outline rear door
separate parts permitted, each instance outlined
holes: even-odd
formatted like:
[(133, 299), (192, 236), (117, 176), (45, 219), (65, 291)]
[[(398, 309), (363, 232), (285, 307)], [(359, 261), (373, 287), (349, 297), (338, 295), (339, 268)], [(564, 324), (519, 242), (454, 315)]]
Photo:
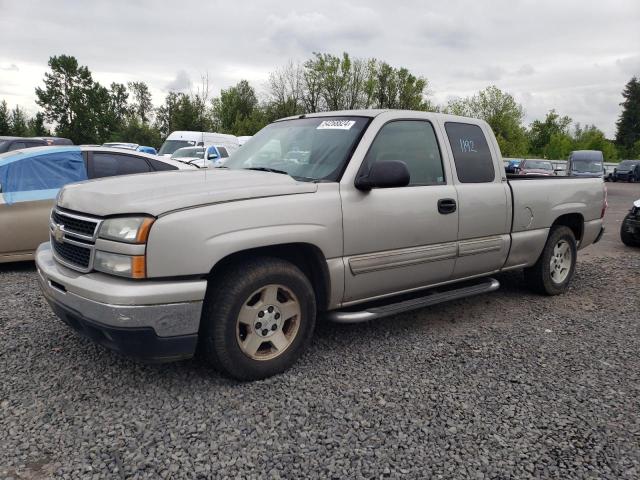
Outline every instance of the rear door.
[[(441, 141), (432, 122), (424, 119), (393, 119), (382, 125), (364, 158), (360, 171), (364, 173), (377, 161), (398, 160), (405, 162), (410, 172), (410, 183), (407, 187), (389, 188), (375, 188), (367, 192), (358, 191), (351, 182), (341, 184), (343, 215), (345, 271), (345, 303), (423, 287), (449, 280), (453, 271), (457, 249), (458, 212), (455, 208), (457, 194), (441, 149)], [(438, 209), (441, 201), (448, 201), (454, 208)]]
[(511, 201), (504, 169), (495, 167), (499, 163), (493, 160), (500, 157), (486, 137), (489, 133), (485, 124), (472, 122), (445, 121), (443, 127), (448, 140), (447, 147), (453, 160), (454, 182), (458, 200), (458, 254), (452, 278), (457, 279), (490, 273), (499, 270), (502, 266), (508, 253), (510, 237)]

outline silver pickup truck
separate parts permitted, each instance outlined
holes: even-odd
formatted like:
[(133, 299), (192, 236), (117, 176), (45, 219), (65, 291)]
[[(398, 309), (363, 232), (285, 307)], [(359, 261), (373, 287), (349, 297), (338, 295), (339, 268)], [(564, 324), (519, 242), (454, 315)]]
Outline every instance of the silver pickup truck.
[(607, 199), (602, 178), (540, 177), (532, 175), (507, 179), (497, 141), (489, 126), (481, 120), (425, 112), (363, 110), (303, 115), (278, 121), (264, 128), (218, 169), (155, 173), (76, 183), (62, 189), (51, 217), (51, 239), (37, 250), (36, 259), (42, 291), (57, 315), (75, 330), (123, 354), (155, 362), (188, 358), (198, 352), (221, 372), (241, 380), (259, 379), (281, 372), (294, 363), (311, 341), (317, 317), (340, 322), (357, 322), (379, 318), (445, 301), (495, 290), (500, 284), (489, 275), (508, 270), (523, 269), (528, 284), (540, 293), (554, 295), (566, 291), (574, 273), (577, 251), (599, 240)]

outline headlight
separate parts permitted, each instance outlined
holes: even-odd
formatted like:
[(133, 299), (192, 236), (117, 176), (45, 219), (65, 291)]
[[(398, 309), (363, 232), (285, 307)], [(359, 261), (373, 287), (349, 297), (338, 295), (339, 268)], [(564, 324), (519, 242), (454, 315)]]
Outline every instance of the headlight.
[(137, 256), (132, 256), (100, 251), (96, 251), (94, 259), (94, 268), (105, 273), (132, 278), (145, 278), (146, 274), (145, 261), (145, 256), (141, 255)]
[(150, 217), (121, 217), (104, 220), (100, 229), (99, 237), (105, 239), (129, 243), (145, 243), (148, 237), (149, 232), (154, 219)]

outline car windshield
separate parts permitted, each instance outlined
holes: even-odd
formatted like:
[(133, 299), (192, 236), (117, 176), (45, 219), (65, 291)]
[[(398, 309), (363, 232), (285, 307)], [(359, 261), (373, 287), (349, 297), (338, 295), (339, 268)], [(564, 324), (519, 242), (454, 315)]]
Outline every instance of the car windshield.
[(296, 179), (306, 181), (317, 181), (321, 180), (336, 181), (340, 176), (352, 152), (370, 119), (362, 117), (344, 117), (326, 117), (304, 118), (276, 122), (266, 127), (255, 135), (227, 160), (223, 167), (233, 169), (257, 169), (285, 173)]
[(194, 158), (203, 159), (204, 155), (205, 149), (201, 147), (184, 147), (186, 148), (181, 148), (177, 150), (172, 154), (171, 158), (173, 159), (190, 158)]
[(618, 169), (623, 169), (625, 170), (630, 169), (634, 166), (636, 162), (628, 160), (624, 160), (618, 165)]
[(572, 171), (579, 173), (602, 173), (603, 169), (603, 166), (601, 162), (596, 162), (588, 160), (572, 160)]
[(553, 170), (553, 169), (552, 165), (548, 162), (542, 161), (528, 160), (524, 162), (524, 168), (527, 169), (536, 169), (549, 170)]
[(196, 142), (195, 141), (177, 140), (166, 140), (163, 144), (158, 153), (158, 155), (163, 155), (172, 154), (180, 148), (184, 147), (195, 146)]

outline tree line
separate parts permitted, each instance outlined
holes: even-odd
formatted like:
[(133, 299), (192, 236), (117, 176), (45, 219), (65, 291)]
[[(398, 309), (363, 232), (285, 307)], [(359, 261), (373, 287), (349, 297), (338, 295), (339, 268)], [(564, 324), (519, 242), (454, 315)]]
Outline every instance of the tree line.
[[(201, 85), (189, 93), (169, 92), (160, 106), (155, 109), (149, 87), (145, 82), (113, 83), (107, 87), (94, 80), (88, 67), (80, 65), (75, 57), (64, 55), (51, 57), (41, 87), (36, 88), (36, 102), (41, 110), (30, 119), (19, 105), (10, 110), (5, 100), (0, 103), (0, 135), (33, 136), (57, 135), (72, 139), (76, 143), (100, 144), (109, 141), (126, 141), (158, 147), (172, 130), (213, 131), (251, 136), (264, 126), (278, 118), (322, 111), (379, 108), (405, 109), (442, 112), (485, 119), (493, 128), (504, 157), (541, 157), (553, 159), (566, 158), (570, 151), (580, 149), (602, 150), (606, 160), (640, 157), (640, 83), (635, 76), (625, 85), (615, 140), (610, 140), (594, 125), (580, 125), (551, 109), (545, 117), (524, 126), (524, 108), (509, 94), (492, 85), (467, 98), (456, 98), (443, 105), (433, 104), (427, 78), (411, 73), (407, 68), (397, 68), (376, 59), (353, 58), (346, 52), (340, 56), (315, 52), (308, 60), (298, 63), (290, 62), (271, 73), (260, 99), (253, 85), (244, 80), (212, 97), (207, 76), (203, 76)], [(52, 132), (46, 125), (53, 125)]]

